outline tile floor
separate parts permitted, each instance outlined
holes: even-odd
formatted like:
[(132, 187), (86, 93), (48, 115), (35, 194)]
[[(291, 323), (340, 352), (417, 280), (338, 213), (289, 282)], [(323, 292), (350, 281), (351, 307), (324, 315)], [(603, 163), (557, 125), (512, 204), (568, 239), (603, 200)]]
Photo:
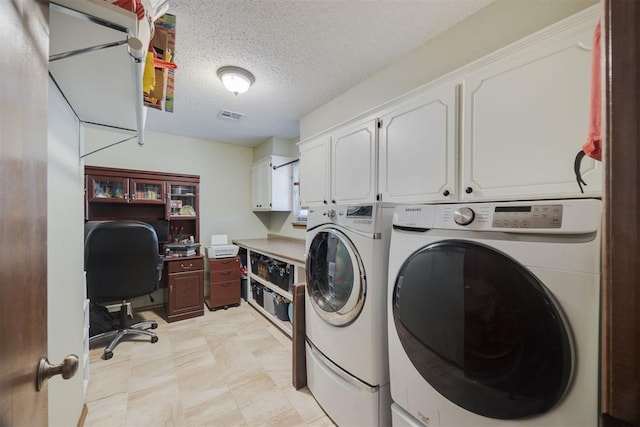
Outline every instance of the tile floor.
[(306, 387), (296, 391), (291, 384), (291, 340), (243, 301), (240, 307), (210, 312), (205, 308), (205, 316), (167, 324), (163, 319), (162, 312), (149, 311), (137, 313), (136, 317), (157, 320), (159, 341), (153, 345), (147, 341), (126, 341), (116, 346), (112, 360), (101, 360), (103, 346), (90, 350), (90, 379), (86, 397), (88, 413), (84, 426), (330, 426), (334, 425), (318, 405)]

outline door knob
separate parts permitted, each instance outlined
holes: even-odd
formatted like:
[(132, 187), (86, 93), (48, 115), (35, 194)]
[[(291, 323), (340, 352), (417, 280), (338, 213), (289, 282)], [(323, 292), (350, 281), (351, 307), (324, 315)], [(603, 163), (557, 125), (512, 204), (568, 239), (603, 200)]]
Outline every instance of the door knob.
[(71, 354), (66, 356), (61, 364), (57, 365), (52, 365), (46, 357), (42, 357), (39, 362), (37, 374), (37, 391), (41, 390), (46, 386), (48, 379), (56, 375), (61, 374), (63, 379), (68, 379), (74, 376), (78, 369), (79, 361), (78, 356), (74, 354)]

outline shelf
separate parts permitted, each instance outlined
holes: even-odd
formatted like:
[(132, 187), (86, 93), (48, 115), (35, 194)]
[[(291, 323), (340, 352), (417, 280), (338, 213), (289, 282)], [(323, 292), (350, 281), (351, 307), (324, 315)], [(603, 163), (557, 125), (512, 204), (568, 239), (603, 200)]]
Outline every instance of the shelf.
[(64, 96), (82, 124), (109, 128), (137, 135), (139, 144), (144, 145), (143, 135), (146, 110), (143, 106), (142, 81), (145, 53), (149, 44), (150, 28), (145, 21), (140, 21), (140, 32), (136, 14), (101, 0), (52, 0), (50, 10), (50, 46), (49, 69), (50, 75)]
[(270, 321), (279, 329), (284, 332), (287, 336), (292, 337), (292, 324), (288, 321), (284, 321), (280, 319), (268, 312), (261, 306), (251, 298), (248, 298), (246, 302), (263, 315)]
[(262, 278), (251, 272), (250, 271), (249, 276), (250, 279), (256, 281), (278, 294), (282, 296), (290, 302), (293, 300), (293, 296), (290, 292), (286, 291), (274, 284)]

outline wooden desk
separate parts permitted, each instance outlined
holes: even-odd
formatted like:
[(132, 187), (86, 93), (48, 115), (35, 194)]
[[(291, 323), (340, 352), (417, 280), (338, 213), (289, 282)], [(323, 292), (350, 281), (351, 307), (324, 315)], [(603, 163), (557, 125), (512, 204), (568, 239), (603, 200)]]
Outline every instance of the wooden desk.
[(185, 257), (168, 257), (164, 259), (163, 282), (167, 288), (167, 295), (165, 305), (165, 310), (168, 322), (186, 319), (204, 315), (204, 257), (200, 255)]

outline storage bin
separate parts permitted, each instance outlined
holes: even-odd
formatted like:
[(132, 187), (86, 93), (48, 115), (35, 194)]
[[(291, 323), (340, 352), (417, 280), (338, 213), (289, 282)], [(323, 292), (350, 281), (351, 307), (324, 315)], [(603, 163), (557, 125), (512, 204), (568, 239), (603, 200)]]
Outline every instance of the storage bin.
[(269, 276), (268, 280), (278, 286), (282, 289), (288, 292), (292, 292), (293, 283), (294, 277), (294, 266), (281, 261), (275, 260), (271, 260), (269, 268)]
[(246, 276), (242, 276), (241, 279), (241, 298), (246, 301), (247, 301), (248, 295), (248, 281)]
[(264, 309), (271, 314), (274, 315), (276, 314), (275, 303), (275, 294), (270, 290), (266, 288), (264, 290)]
[(251, 270), (253, 273), (266, 280), (269, 280), (269, 266), (272, 260), (268, 257), (257, 253), (251, 252), (250, 260), (251, 264)]
[(278, 294), (275, 299), (275, 314), (278, 319), (285, 321), (289, 321), (288, 311), (288, 307), (290, 303), (283, 297)]
[(255, 281), (251, 281), (251, 286), (252, 296), (253, 298), (259, 305), (264, 307), (264, 287), (256, 282)]

